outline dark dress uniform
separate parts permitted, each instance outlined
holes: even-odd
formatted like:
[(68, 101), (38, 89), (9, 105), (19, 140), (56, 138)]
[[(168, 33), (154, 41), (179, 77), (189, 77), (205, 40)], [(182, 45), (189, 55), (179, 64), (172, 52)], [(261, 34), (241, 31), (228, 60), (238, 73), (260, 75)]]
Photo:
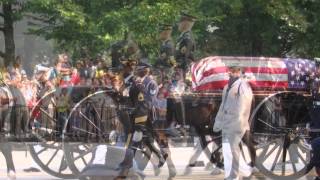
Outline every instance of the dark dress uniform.
[(174, 45), (171, 39), (169, 39), (163, 42), (162, 43), (160, 47), (160, 58), (159, 56), (155, 65), (158, 68), (164, 69), (165, 68), (172, 68), (174, 64), (172, 63), (175, 61), (174, 58)]
[(176, 47), (176, 56), (175, 58), (177, 62), (179, 68), (183, 69), (185, 72), (187, 69), (189, 64), (195, 60), (194, 56), (195, 46), (195, 42), (193, 38), (192, 33), (191, 31), (185, 31), (187, 32), (183, 32), (177, 40)]
[(130, 148), (126, 152), (125, 158), (120, 165), (120, 169), (121, 167), (123, 172), (125, 170), (132, 167), (132, 160), (134, 156), (135, 149), (138, 149), (142, 145), (141, 140), (147, 146), (148, 146), (150, 150), (156, 154), (159, 159), (159, 167), (163, 165), (165, 161), (160, 152), (153, 144), (153, 137), (151, 111), (153, 105), (152, 104), (157, 93), (157, 85), (155, 81), (147, 75), (141, 83), (134, 83), (131, 87), (129, 93), (134, 109), (131, 115), (133, 127), (132, 131), (127, 140), (126, 147)]
[[(310, 110), (310, 119), (311, 117), (310, 128), (313, 129), (320, 129), (320, 77), (319, 75), (315, 77), (311, 85), (311, 86), (312, 104)], [(316, 132), (311, 132), (312, 139), (313, 138), (320, 136), (320, 133)]]

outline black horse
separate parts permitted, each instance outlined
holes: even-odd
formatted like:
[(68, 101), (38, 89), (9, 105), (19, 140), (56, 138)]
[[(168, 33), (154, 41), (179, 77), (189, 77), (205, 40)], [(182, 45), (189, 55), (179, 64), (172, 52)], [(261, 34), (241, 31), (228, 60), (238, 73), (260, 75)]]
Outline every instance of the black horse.
[(12, 97), (10, 97), (10, 91), (8, 87), (0, 87), (0, 107), (1, 105), (0, 112), (0, 150), (3, 154), (6, 160), (7, 168), (7, 172), (9, 177), (11, 176), (15, 176), (15, 169), (12, 156), (12, 148), (10, 143), (6, 141), (5, 136), (4, 138), (5, 130), (5, 126), (8, 126), (8, 124), (11, 118), (12, 105), (10, 102)]
[[(212, 129), (214, 124), (213, 119), (218, 110), (219, 101), (209, 97), (181, 96), (182, 97), (170, 98), (168, 100), (168, 112), (167, 121), (170, 123), (176, 122), (181, 127), (180, 130), (182, 134), (186, 135), (186, 131), (185, 127), (188, 127), (190, 131), (189, 132), (192, 138), (197, 135), (199, 138), (201, 149), (204, 150), (206, 149), (209, 143), (213, 142), (217, 144), (218, 148), (215, 149), (212, 154), (206, 154), (209, 159), (211, 163), (214, 163), (221, 167), (223, 166), (221, 157), (221, 153), (219, 151), (221, 147), (221, 139), (219, 133), (214, 133)], [(191, 162), (194, 160), (190, 160), (189, 165), (191, 167), (195, 166), (195, 162)], [(191, 159), (195, 159), (198, 156), (196, 152)], [(207, 140), (206, 136), (210, 136), (211, 138)]]
[[(213, 132), (214, 118), (218, 111), (221, 101), (221, 97), (195, 96), (182, 95), (181, 97), (168, 99), (168, 115), (167, 120), (172, 123), (174, 121), (179, 124), (182, 130), (182, 134), (186, 132), (185, 126), (190, 127), (189, 133), (193, 136), (198, 135), (200, 143), (201, 151), (195, 152), (189, 162), (189, 167), (192, 167), (196, 165), (196, 160), (199, 156), (201, 152), (204, 151), (209, 160), (212, 164), (216, 164), (217, 168), (223, 168), (223, 160), (221, 150), (222, 146), (221, 135), (222, 134)], [(251, 160), (250, 166), (254, 166), (255, 162), (255, 149), (253, 145), (252, 137), (250, 133), (246, 133), (243, 139), (243, 141), (248, 147)], [(208, 148), (208, 143), (214, 142), (218, 146), (209, 155)], [(208, 135), (211, 139), (207, 139)], [(194, 133), (191, 131), (194, 130)]]

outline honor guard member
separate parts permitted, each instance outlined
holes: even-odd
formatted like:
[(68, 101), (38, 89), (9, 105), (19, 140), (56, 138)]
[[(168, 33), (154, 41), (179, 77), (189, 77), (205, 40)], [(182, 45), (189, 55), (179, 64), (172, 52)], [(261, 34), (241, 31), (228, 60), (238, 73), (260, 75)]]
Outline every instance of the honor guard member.
[(158, 93), (158, 87), (157, 83), (153, 78), (150, 71), (151, 66), (150, 64), (141, 62), (137, 67), (136, 69), (137, 75), (137, 83), (138, 88), (142, 91), (146, 102), (147, 102), (148, 106), (152, 111), (153, 107), (153, 106), (156, 102), (156, 97)]
[(190, 63), (194, 61), (195, 60), (194, 56), (195, 46), (195, 42), (191, 30), (195, 22), (196, 18), (196, 17), (183, 13), (182, 12), (179, 24), (178, 29), (181, 33), (176, 43), (176, 49), (175, 58), (177, 62), (179, 68), (183, 69), (184, 73), (185, 73)]
[[(310, 127), (311, 129), (320, 130), (320, 58), (315, 58), (316, 70), (315, 75), (313, 79), (313, 81), (311, 85), (312, 105), (310, 109), (310, 114), (311, 122)], [(320, 132), (312, 132), (311, 130), (311, 134), (312, 138), (315, 138), (320, 136)]]
[(128, 61), (137, 61), (140, 59), (141, 55), (139, 47), (137, 43), (133, 40), (131, 38), (129, 33), (128, 37), (124, 40), (119, 41), (112, 44), (110, 49), (110, 53), (112, 64), (112, 68), (118, 68), (120, 67)]
[(172, 26), (168, 24), (163, 24), (160, 26), (160, 30), (159, 39), (161, 40), (161, 44), (160, 49), (159, 56), (155, 64), (156, 68), (167, 69), (169, 69), (176, 66), (176, 63), (174, 55), (174, 45), (171, 37), (172, 31)]
[[(150, 147), (151, 151), (155, 153), (159, 159), (159, 163), (158, 167), (161, 167), (164, 163), (165, 161), (159, 150), (154, 147), (153, 142), (154, 139), (152, 123), (155, 119), (155, 113), (156, 115), (155, 106), (157, 102), (158, 86), (156, 82), (151, 75), (150, 72), (151, 65), (147, 63), (140, 63), (137, 67), (136, 72), (137, 70), (137, 75), (136, 86), (139, 93), (138, 96), (138, 104), (140, 101), (140, 105), (135, 104), (135, 109), (140, 111), (135, 111), (138, 112), (133, 114), (139, 114), (139, 112), (144, 112), (144, 114), (147, 113), (148, 121), (144, 123), (148, 128), (148, 131), (144, 132), (149, 138), (148, 138), (145, 143)], [(137, 123), (137, 119), (136, 117), (135, 123)], [(139, 123), (142, 119), (138, 119)], [(141, 100), (143, 103), (141, 105)]]
[(153, 102), (155, 102), (155, 99), (158, 92), (158, 87), (156, 83), (152, 78), (150, 74), (150, 65), (146, 63), (140, 63), (136, 69), (138, 77), (135, 79), (135, 83), (131, 86), (129, 93), (132, 100), (134, 109), (131, 116), (133, 121), (133, 128), (127, 139), (126, 147), (128, 147), (126, 154), (124, 159), (120, 165), (120, 177), (124, 177), (128, 172), (128, 170), (132, 167), (133, 163), (132, 163), (134, 155), (135, 150), (139, 148), (139, 146), (142, 142), (153, 152), (154, 152), (159, 159), (158, 167), (162, 167), (165, 162), (165, 160), (158, 149), (154, 146), (153, 142), (152, 121), (152, 113)]

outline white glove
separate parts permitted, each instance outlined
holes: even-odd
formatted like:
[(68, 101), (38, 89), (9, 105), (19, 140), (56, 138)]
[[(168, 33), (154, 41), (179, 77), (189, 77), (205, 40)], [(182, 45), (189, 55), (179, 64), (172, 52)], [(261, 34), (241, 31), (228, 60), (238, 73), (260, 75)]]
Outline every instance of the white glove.
[(214, 132), (218, 132), (222, 130), (221, 124), (216, 121), (214, 124), (213, 129)]

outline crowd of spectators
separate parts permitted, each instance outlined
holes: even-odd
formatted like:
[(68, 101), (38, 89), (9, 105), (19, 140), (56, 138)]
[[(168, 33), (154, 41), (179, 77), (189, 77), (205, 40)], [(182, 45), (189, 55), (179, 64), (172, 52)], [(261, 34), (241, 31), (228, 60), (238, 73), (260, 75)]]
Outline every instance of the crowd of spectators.
[[(1, 72), (2, 76), (2, 82), (20, 91), (23, 96), (21, 98), (21, 105), (27, 107), (29, 111), (34, 107), (39, 99), (45, 95), (43, 94), (39, 95), (40, 91), (48, 92), (58, 87), (69, 87), (84, 86), (98, 89), (107, 87), (116, 89), (117, 87), (122, 85), (123, 81), (119, 75), (119, 71), (115, 72), (115, 69), (110, 67), (101, 57), (93, 60), (88, 58), (83, 58), (76, 61), (75, 60), (73, 65), (67, 54), (63, 53), (58, 55), (55, 61), (49, 61), (46, 57), (34, 66), (33, 74), (29, 77), (21, 64), (22, 59), (18, 56), (12, 66), (5, 69), (3, 68)], [(155, 105), (157, 109), (159, 119), (165, 120), (167, 100), (168, 96), (173, 93), (177, 93), (179, 94), (185, 91), (186, 87), (182, 74), (178, 72), (173, 73), (172, 77), (165, 76), (159, 77), (160, 72), (154, 71), (154, 78), (156, 79), (159, 86), (158, 101)], [(60, 106), (61, 114), (66, 114), (65, 107), (71, 102), (61, 99), (57, 99), (57, 105)]]

